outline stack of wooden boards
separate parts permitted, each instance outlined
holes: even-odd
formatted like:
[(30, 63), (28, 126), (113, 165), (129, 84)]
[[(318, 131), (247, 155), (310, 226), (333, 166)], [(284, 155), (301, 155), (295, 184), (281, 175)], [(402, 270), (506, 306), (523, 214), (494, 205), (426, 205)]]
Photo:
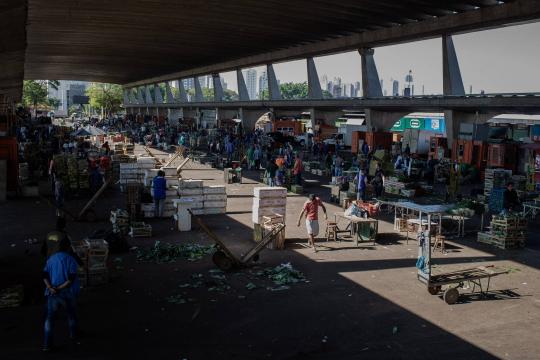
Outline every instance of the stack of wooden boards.
[(501, 216), (493, 216), (491, 224), (491, 228), (489, 232), (480, 232), (479, 231), (477, 241), (488, 244), (503, 249), (512, 249), (524, 247), (526, 242), (527, 220), (516, 216), (507, 217)]
[(73, 242), (72, 245), (75, 252), (81, 259), (83, 261), (83, 265), (78, 268), (78, 275), (81, 283), (88, 286), (98, 285), (108, 282), (109, 274), (108, 275), (107, 261), (109, 249), (107, 241), (103, 239), (92, 239), (88, 238), (78, 242)]
[(152, 235), (152, 226), (143, 222), (132, 222), (130, 229), (130, 233), (129, 233), (132, 238), (137, 237), (151, 237)]
[(135, 183), (144, 184), (147, 169), (148, 170), (156, 168), (156, 161), (153, 157), (145, 156), (143, 157), (137, 157), (136, 162), (120, 163), (119, 168), (120, 172), (119, 177), (119, 182), (121, 185), (125, 185), (129, 183)]
[(113, 232), (118, 234), (125, 235), (129, 232), (129, 214), (126, 210), (118, 209), (111, 211), (110, 220), (113, 228)]
[[(282, 187), (254, 187), (254, 196), (252, 210), (252, 220), (254, 224), (254, 237), (255, 241), (260, 241), (264, 236), (267, 231), (271, 230), (271, 225), (277, 222), (285, 224), (286, 218), (287, 188)], [(272, 249), (282, 248), (284, 241), (284, 233), (282, 236), (278, 236), (266, 246)]]

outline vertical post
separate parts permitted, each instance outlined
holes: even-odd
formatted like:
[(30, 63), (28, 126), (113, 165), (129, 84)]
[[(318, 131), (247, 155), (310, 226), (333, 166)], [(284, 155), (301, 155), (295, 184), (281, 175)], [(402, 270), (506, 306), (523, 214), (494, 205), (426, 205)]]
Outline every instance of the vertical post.
[(159, 84), (154, 84), (154, 94), (155, 104), (162, 104), (163, 102), (163, 96), (161, 92), (161, 86), (160, 88)]
[(170, 104), (175, 102), (174, 99), (174, 98), (170, 84), (170, 82), (168, 81), (165, 82), (166, 90), (166, 102)]
[(204, 101), (204, 97), (203, 95), (201, 86), (200, 81), (198, 76), (194, 77), (195, 98), (196, 103), (197, 102), (201, 102)]
[(213, 73), (212, 76), (214, 91), (214, 101), (218, 102), (223, 101), (223, 90), (219, 73)]
[(149, 105), (153, 104), (153, 101), (150, 90), (150, 86), (148, 85), (146, 86), (145, 87), (145, 102), (148, 106)]
[(179, 97), (179, 101), (182, 102), (188, 102), (188, 99), (186, 90), (182, 79), (181, 79), (179, 80), (178, 81)]
[(313, 58), (309, 57), (306, 61), (307, 66), (308, 88), (308, 99), (322, 99), (323, 95), (318, 75), (316, 67)]
[(243, 74), (240, 68), (236, 70), (239, 99), (241, 101), (249, 101), (249, 95), (247, 89), (247, 88)]
[(460, 96), (465, 95), (465, 92), (457, 56), (451, 35), (443, 35), (442, 39), (443, 53), (443, 95), (456, 95)]
[(123, 100), (124, 106), (128, 105), (130, 104), (129, 93), (129, 89), (124, 88), (123, 93)]
[(270, 100), (281, 100), (281, 95), (279, 85), (272, 64), (268, 64), (267, 66), (268, 86), (270, 98)]
[(144, 99), (143, 90), (142, 88), (138, 88), (137, 91), (137, 102), (140, 106), (141, 105), (145, 103)]
[(378, 97), (382, 97), (383, 95), (379, 78), (374, 57), (374, 49), (370, 48), (363, 48), (358, 50), (358, 51), (361, 56), (362, 80), (362, 89), (363, 93), (362, 96), (367, 98)]

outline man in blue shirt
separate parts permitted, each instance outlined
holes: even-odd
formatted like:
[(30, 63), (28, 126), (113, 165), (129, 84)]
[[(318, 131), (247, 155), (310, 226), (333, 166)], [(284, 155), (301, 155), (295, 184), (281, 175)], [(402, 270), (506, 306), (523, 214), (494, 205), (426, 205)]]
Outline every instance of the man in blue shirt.
[(155, 207), (154, 212), (156, 218), (163, 217), (164, 208), (164, 204), (166, 196), (166, 192), (167, 186), (165, 177), (165, 173), (161, 170), (159, 170), (158, 175), (154, 178), (152, 183), (154, 203)]
[(232, 161), (234, 150), (234, 145), (232, 141), (230, 140), (226, 143), (225, 148), (225, 149), (227, 153), (227, 159), (230, 164)]
[(79, 293), (79, 282), (77, 276), (78, 265), (74, 258), (68, 252), (70, 246), (68, 241), (61, 241), (58, 252), (49, 257), (43, 271), (43, 279), (46, 286), (45, 294), (47, 303), (47, 313), (44, 326), (45, 337), (43, 351), (50, 351), (53, 344), (53, 330), (55, 317), (60, 307), (65, 307), (67, 314), (69, 327), (70, 339), (75, 340), (77, 328), (76, 307), (76, 300)]
[(360, 200), (365, 201), (366, 199), (366, 193), (365, 195), (366, 187), (366, 182), (367, 178), (363, 169), (361, 170), (360, 170), (358, 175), (357, 178), (357, 200)]

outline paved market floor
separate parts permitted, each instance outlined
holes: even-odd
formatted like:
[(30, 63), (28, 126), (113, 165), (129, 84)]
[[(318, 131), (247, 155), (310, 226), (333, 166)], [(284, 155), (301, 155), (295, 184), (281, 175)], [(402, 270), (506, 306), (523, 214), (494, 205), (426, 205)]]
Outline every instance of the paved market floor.
[[(511, 270), (510, 274), (492, 279), (494, 295), (486, 300), (464, 295), (460, 304), (449, 306), (438, 296), (432, 296), (416, 278), (416, 242), (411, 240), (408, 245), (393, 229), (390, 218), (382, 217), (379, 225), (380, 237), (377, 245), (364, 244), (357, 248), (352, 242), (333, 243), (320, 240), (320, 251), (316, 253), (294, 243), (305, 242), (305, 227), (296, 227), (296, 220), (306, 196), (289, 194), (287, 205), (287, 250), (263, 250), (260, 268), (237, 271), (225, 275), (229, 290), (217, 289), (211, 281), (214, 267), (209, 255), (198, 261), (179, 260), (164, 264), (137, 262), (135, 252), (111, 255), (111, 280), (108, 284), (83, 290), (80, 300), (79, 315), (84, 336), (78, 346), (67, 342), (65, 318), (61, 317), (57, 327), (58, 352), (51, 354), (41, 354), (43, 307), (39, 245), (24, 243), (27, 238), (42, 238), (54, 225), (54, 212), (44, 201), (36, 199), (18, 199), (0, 205), (0, 288), (23, 283), (26, 291), (26, 302), (20, 307), (0, 310), (0, 359), (11, 359), (294, 359), (537, 359), (540, 349), (538, 338), (540, 314), (540, 236), (531, 233), (528, 247), (522, 250), (503, 251), (479, 244), (471, 237), (451, 242), (447, 255), (437, 254), (435, 261), (441, 269), (448, 270), (488, 264), (503, 266)], [(204, 222), (238, 254), (253, 245), (251, 215), (253, 187), (259, 186), (256, 173), (248, 173), (243, 184), (227, 184), (228, 202), (226, 215), (204, 216)], [(154, 230), (154, 237), (131, 240), (132, 247), (149, 248), (157, 239), (164, 242), (212, 244), (209, 238), (199, 230), (186, 233), (176, 232), (170, 220), (150, 220)], [(267, 281), (253, 276), (259, 270), (288, 262), (302, 272), (309, 281), (293, 284), (287, 290), (271, 291)], [(68, 223), (68, 231), (74, 238), (83, 237), (98, 229), (108, 227), (108, 211), (123, 204), (123, 196), (112, 189), (95, 207), (101, 219), (96, 223)], [(202, 179), (211, 184), (222, 184), (223, 172), (203, 165), (191, 163), (182, 174), (185, 178)], [(329, 198), (329, 189), (322, 184), (305, 190), (318, 193), (326, 202)], [(186, 286), (199, 276), (210, 282), (196, 288)], [(186, 302), (180, 305), (166, 300), (172, 296), (181, 296)], [(84, 199), (69, 201), (68, 208), (77, 209)], [(330, 215), (341, 209), (332, 204), (326, 203)], [(250, 281), (258, 287), (251, 290), (245, 287)]]

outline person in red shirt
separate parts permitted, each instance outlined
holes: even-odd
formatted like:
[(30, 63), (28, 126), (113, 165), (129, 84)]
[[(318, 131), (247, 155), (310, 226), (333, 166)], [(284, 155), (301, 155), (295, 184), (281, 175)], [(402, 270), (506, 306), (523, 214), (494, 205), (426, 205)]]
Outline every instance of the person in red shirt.
[(309, 200), (304, 203), (303, 209), (298, 219), (297, 226), (300, 226), (301, 219), (306, 213), (306, 227), (308, 234), (308, 245), (313, 247), (314, 251), (317, 252), (315, 244), (315, 237), (319, 234), (318, 211), (319, 206), (322, 208), (325, 216), (325, 220), (328, 220), (326, 209), (321, 200), (314, 194), (309, 194)]

